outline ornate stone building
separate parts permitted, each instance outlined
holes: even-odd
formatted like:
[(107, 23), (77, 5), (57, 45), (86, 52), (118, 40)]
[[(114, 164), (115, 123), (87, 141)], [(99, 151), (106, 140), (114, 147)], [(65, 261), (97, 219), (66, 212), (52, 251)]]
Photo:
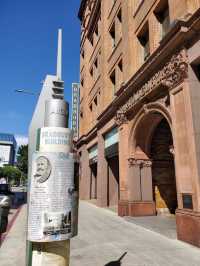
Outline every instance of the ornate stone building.
[(138, 216), (175, 214), (176, 218), (178, 239), (200, 246), (200, 73), (200, 0), (81, 0), (79, 15), (81, 21), (80, 80), (80, 125), (79, 138), (77, 145), (80, 157), (80, 198), (85, 199), (93, 199), (98, 206), (118, 206), (118, 215), (123, 216)]

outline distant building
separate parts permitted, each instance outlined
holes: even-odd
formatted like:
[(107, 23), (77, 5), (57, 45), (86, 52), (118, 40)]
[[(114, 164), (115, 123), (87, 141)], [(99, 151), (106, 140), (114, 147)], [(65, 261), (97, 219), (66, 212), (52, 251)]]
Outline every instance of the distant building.
[(15, 157), (16, 153), (16, 149), (17, 145), (14, 135), (10, 134), (2, 133), (0, 133), (0, 167), (1, 167), (5, 165), (14, 165)]
[(72, 83), (72, 113), (71, 126), (74, 133), (74, 138), (75, 140), (78, 139), (79, 135), (79, 114), (80, 98), (80, 94), (79, 89), (80, 91), (79, 84), (77, 83)]

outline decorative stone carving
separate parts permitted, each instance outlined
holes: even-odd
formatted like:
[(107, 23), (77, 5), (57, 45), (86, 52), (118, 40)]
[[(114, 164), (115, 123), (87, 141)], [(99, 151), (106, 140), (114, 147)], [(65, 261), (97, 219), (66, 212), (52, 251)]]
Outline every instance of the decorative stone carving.
[(123, 113), (117, 112), (116, 116), (115, 117), (115, 121), (116, 125), (121, 126), (119, 125), (125, 124), (129, 121), (128, 120), (125, 113)]
[(152, 165), (152, 161), (147, 159), (148, 160), (142, 159), (136, 159), (131, 157), (131, 158), (128, 159), (129, 165), (129, 167), (132, 167), (136, 165), (140, 167), (140, 168), (147, 167), (151, 167)]
[(149, 109), (147, 104), (144, 104), (143, 109), (146, 115), (149, 111)]
[[(126, 113), (134, 107), (137, 103), (143, 99), (151, 92), (161, 86), (164, 86), (170, 89), (174, 87), (180, 83), (183, 79), (187, 77), (188, 73), (188, 59), (185, 50), (182, 50), (178, 53), (173, 55), (163, 68), (156, 73), (154, 75), (150, 80), (146, 82), (143, 86), (136, 90), (134, 90), (134, 93), (128, 100), (117, 112), (116, 117), (123, 117), (124, 117)], [(118, 119), (116, 118), (116, 122)]]
[(170, 99), (169, 94), (166, 95), (158, 99), (157, 99), (156, 103), (157, 102), (165, 106), (166, 107), (168, 107), (170, 103)]

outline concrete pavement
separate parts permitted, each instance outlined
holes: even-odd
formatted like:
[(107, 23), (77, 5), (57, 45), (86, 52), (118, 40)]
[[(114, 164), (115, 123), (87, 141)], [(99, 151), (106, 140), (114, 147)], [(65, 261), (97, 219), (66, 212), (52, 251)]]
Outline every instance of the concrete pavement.
[[(117, 214), (109, 210), (99, 208), (87, 202), (80, 202), (79, 219), (79, 235), (75, 238), (71, 240), (71, 257), (70, 266), (119, 266), (120, 264), (116, 262), (126, 251), (127, 253), (122, 260), (122, 266), (200, 266), (200, 249), (194, 247), (179, 241), (171, 237), (160, 234), (162, 230), (166, 230), (165, 226), (168, 226), (168, 222), (163, 225), (153, 225), (156, 221), (156, 217), (152, 218), (133, 219), (129, 222), (124, 219), (117, 216)], [(19, 214), (5, 241), (0, 249), (0, 266), (25, 266), (25, 248), (26, 226), (26, 205), (24, 205)], [(151, 225), (146, 229), (145, 221)], [(151, 231), (155, 227), (160, 233)], [(160, 218), (157, 222), (160, 223)]]
[(119, 217), (113, 212), (109, 210), (98, 208), (95, 206), (86, 202), (81, 202), (80, 208), (79, 225), (79, 235), (71, 241), (71, 262), (70, 266), (98, 266), (111, 265), (119, 266), (120, 264), (115, 263), (111, 264), (112, 261), (116, 261), (125, 251), (127, 254), (122, 261), (122, 266), (200, 266), (200, 249), (194, 247), (172, 238), (170, 238), (145, 228), (134, 223), (134, 221), (129, 222), (124, 219)]
[(24, 266), (25, 264), (25, 257), (26, 237), (26, 205), (23, 205), (15, 221), (7, 235), (1, 247), (0, 248), (0, 266)]

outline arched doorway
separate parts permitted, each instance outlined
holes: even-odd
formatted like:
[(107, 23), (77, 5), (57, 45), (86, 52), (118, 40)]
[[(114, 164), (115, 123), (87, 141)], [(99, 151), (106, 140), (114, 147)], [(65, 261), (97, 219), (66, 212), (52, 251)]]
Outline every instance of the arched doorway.
[(177, 207), (177, 198), (176, 181), (175, 174), (174, 157), (172, 152), (173, 148), (173, 140), (171, 130), (169, 125), (166, 119), (162, 118), (161, 120), (155, 128), (152, 135), (150, 147), (150, 157), (152, 161), (152, 174), (153, 196), (155, 202), (157, 214), (174, 214)]

